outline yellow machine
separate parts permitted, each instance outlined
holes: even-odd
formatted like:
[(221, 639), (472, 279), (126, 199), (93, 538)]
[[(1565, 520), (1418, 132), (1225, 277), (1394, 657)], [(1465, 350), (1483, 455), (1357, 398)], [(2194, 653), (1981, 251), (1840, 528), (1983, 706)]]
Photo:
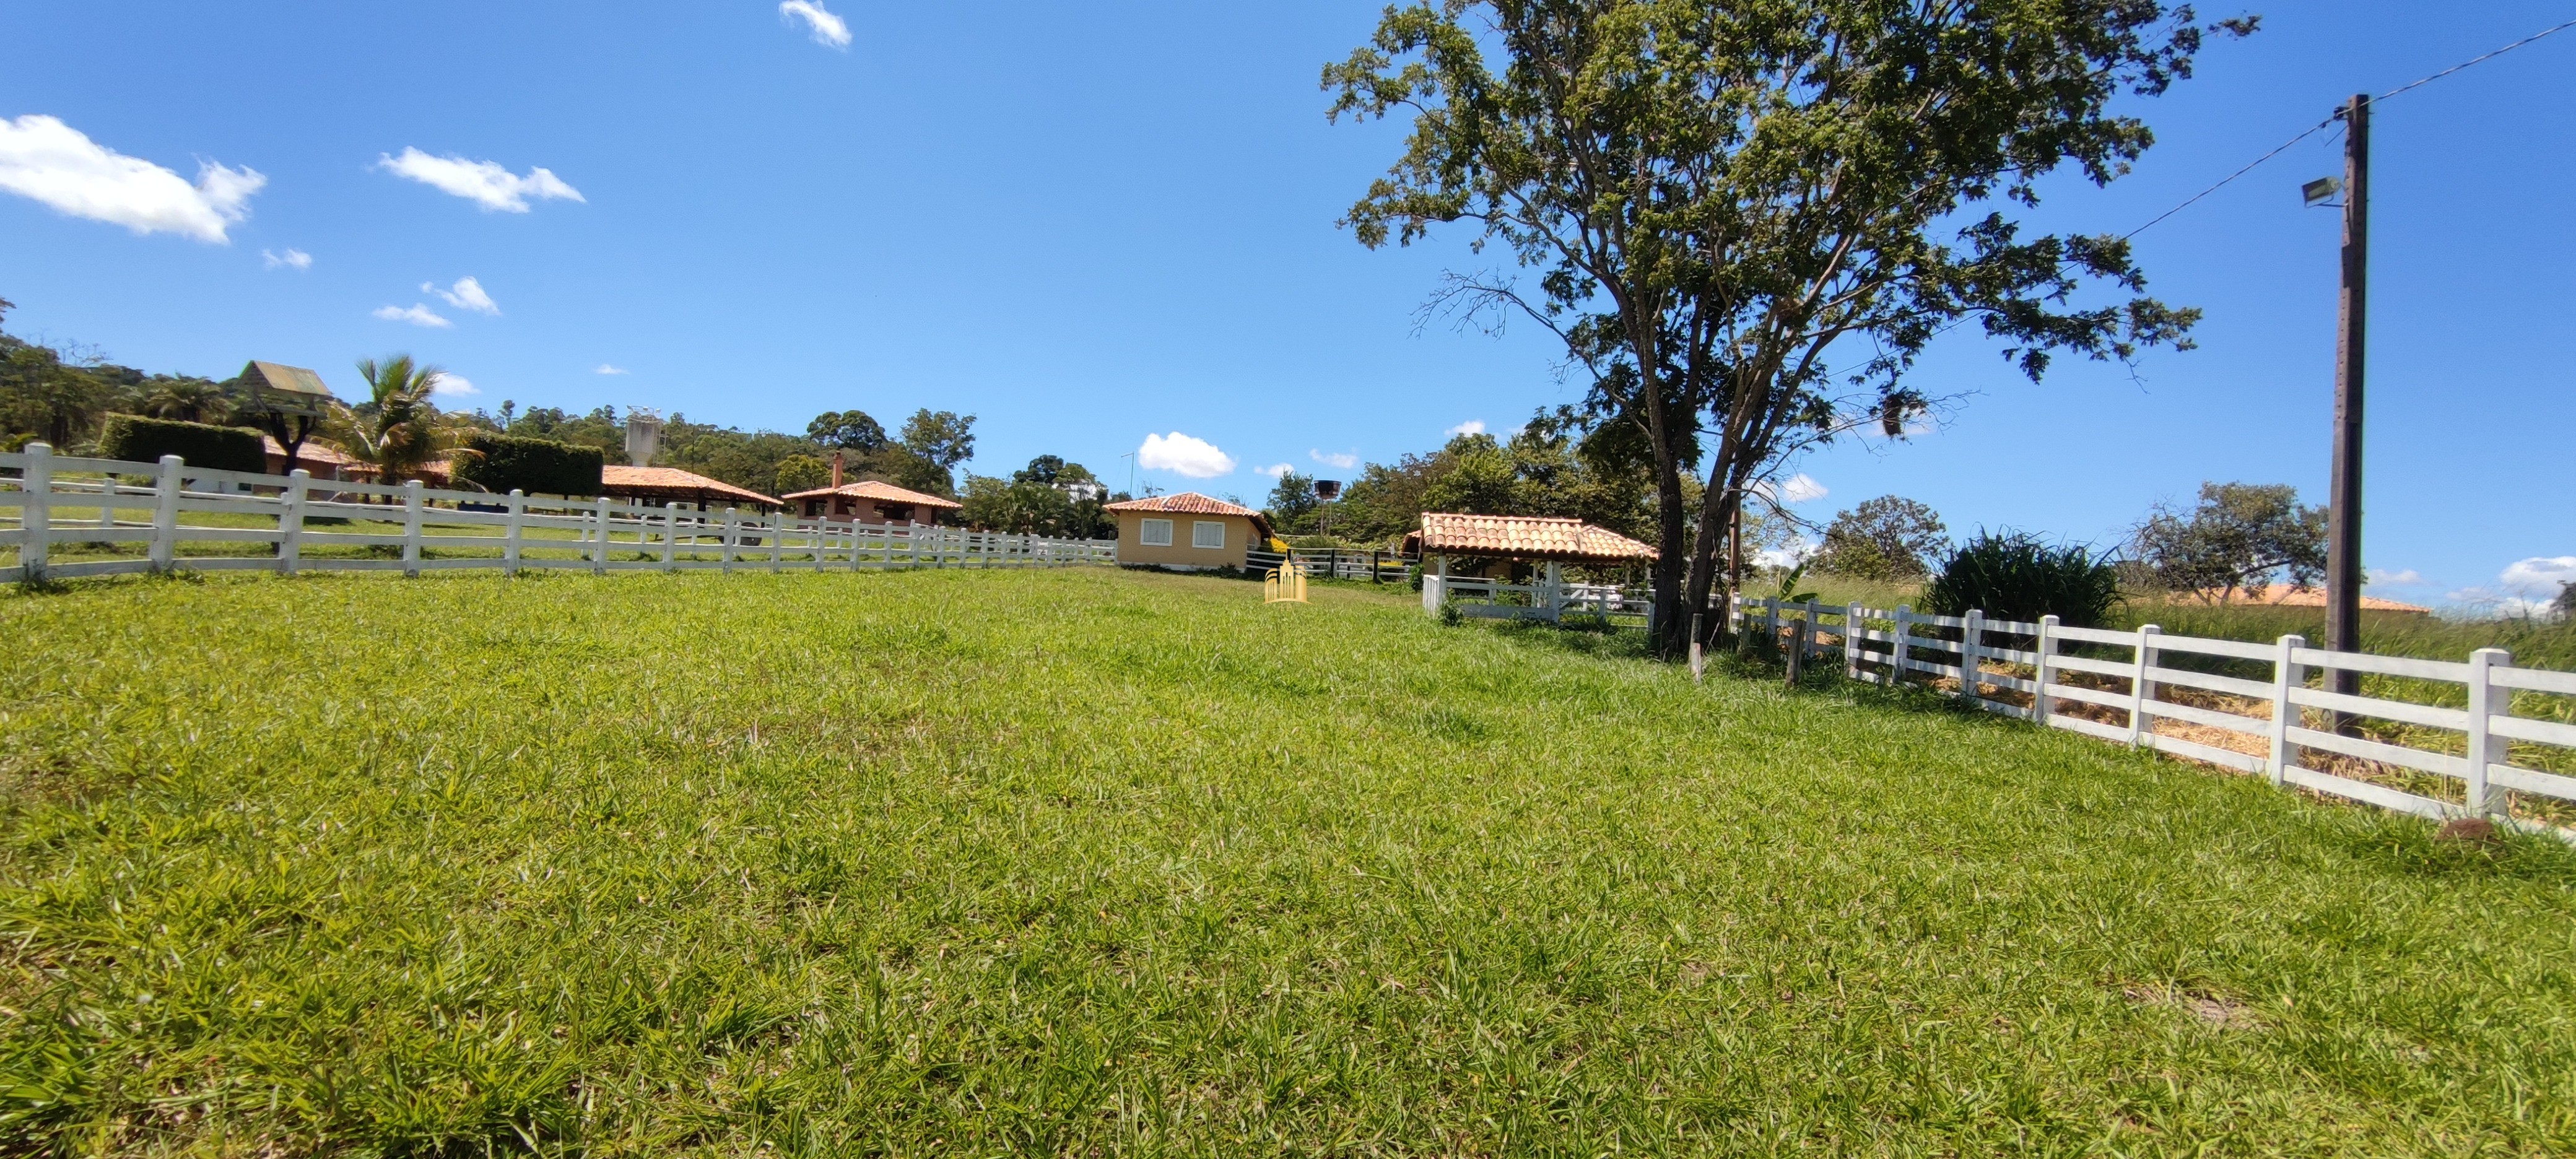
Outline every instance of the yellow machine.
[(1264, 581), (1264, 591), (1265, 603), (1292, 602), (1309, 602), (1307, 596), (1307, 578), (1302, 571), (1291, 565), (1285, 565), (1269, 572)]

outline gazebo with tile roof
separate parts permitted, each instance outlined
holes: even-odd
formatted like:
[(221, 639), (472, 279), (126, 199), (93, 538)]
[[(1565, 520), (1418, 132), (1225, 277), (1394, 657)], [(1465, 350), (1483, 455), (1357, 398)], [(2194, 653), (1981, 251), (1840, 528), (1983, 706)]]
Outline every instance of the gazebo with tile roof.
[(1405, 550), (1428, 560), (1423, 587), (1425, 610), (1437, 611), (1447, 594), (1451, 557), (1544, 564), (1544, 577), (1535, 587), (1536, 600), (1529, 613), (1540, 618), (1555, 619), (1564, 605), (1563, 565), (1569, 563), (1615, 568), (1653, 562), (1660, 554), (1650, 545), (1574, 518), (1425, 512), (1420, 529), (1407, 535)]
[(940, 512), (958, 510), (962, 505), (954, 500), (906, 489), (879, 480), (866, 480), (797, 492), (782, 496), (792, 505), (798, 505), (804, 518), (880, 524), (937, 524)]

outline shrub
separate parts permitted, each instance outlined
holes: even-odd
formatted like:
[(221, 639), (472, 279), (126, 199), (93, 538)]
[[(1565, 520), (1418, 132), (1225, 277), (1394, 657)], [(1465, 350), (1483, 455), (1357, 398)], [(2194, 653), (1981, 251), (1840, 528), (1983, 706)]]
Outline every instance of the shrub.
[(1958, 615), (1975, 608), (1994, 620), (2034, 621), (2051, 613), (2070, 626), (2100, 626), (2120, 599), (2117, 567), (2111, 560), (2095, 558), (2088, 547), (2077, 545), (2051, 547), (2025, 532), (1980, 533), (1945, 558), (1940, 573), (1927, 585), (1923, 598), (1924, 609), (1940, 615)]
[(261, 474), (267, 469), (267, 457), (260, 433), (249, 429), (152, 418), (128, 414), (111, 414), (105, 420), (98, 446), (98, 457), (153, 464), (163, 455), (178, 455), (190, 466)]
[(548, 440), (483, 433), (472, 436), (457, 457), (456, 483), (475, 486), (498, 494), (515, 489), (534, 494), (589, 496), (601, 493), (605, 455), (601, 449)]

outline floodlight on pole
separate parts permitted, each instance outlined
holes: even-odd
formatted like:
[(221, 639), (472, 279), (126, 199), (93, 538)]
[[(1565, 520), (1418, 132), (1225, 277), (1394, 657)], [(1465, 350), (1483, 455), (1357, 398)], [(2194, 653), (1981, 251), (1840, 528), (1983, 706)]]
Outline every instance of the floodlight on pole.
[(2332, 199), (2341, 189), (2341, 184), (2334, 178), (2328, 177), (2314, 180), (2304, 183), (2301, 188), (2304, 206), (2313, 207), (2330, 204)]

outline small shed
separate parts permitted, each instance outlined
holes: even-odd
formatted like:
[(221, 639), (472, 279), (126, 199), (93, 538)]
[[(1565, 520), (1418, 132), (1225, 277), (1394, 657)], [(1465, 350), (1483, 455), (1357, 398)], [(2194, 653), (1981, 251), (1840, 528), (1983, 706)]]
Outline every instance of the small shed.
[(1197, 493), (1188, 492), (1108, 504), (1104, 509), (1115, 514), (1119, 524), (1116, 553), (1118, 563), (1189, 569), (1240, 568), (1246, 565), (1247, 552), (1271, 538), (1273, 528), (1263, 512)]
[(1406, 551), (1424, 558), (1423, 597), (1425, 610), (1437, 612), (1447, 595), (1452, 558), (1538, 563), (1544, 566), (1543, 576), (1532, 586), (1534, 598), (1528, 615), (1554, 620), (1564, 606), (1563, 564), (1616, 567), (1650, 563), (1660, 556), (1653, 546), (1574, 518), (1443, 513), (1424, 513), (1420, 530), (1407, 534)]
[(253, 359), (246, 364), (238, 379), (247, 395), (239, 410), (246, 414), (262, 413), (317, 419), (325, 416), (335, 397), (316, 371)]
[(958, 510), (962, 505), (956, 501), (895, 486), (882, 481), (870, 480), (790, 493), (783, 498), (797, 507), (804, 518), (875, 524), (938, 524), (940, 512)]
[(701, 511), (731, 506), (754, 507), (765, 511), (776, 510), (786, 505), (779, 499), (680, 469), (664, 467), (635, 467), (609, 464), (602, 467), (602, 495), (652, 504), (689, 503)]

